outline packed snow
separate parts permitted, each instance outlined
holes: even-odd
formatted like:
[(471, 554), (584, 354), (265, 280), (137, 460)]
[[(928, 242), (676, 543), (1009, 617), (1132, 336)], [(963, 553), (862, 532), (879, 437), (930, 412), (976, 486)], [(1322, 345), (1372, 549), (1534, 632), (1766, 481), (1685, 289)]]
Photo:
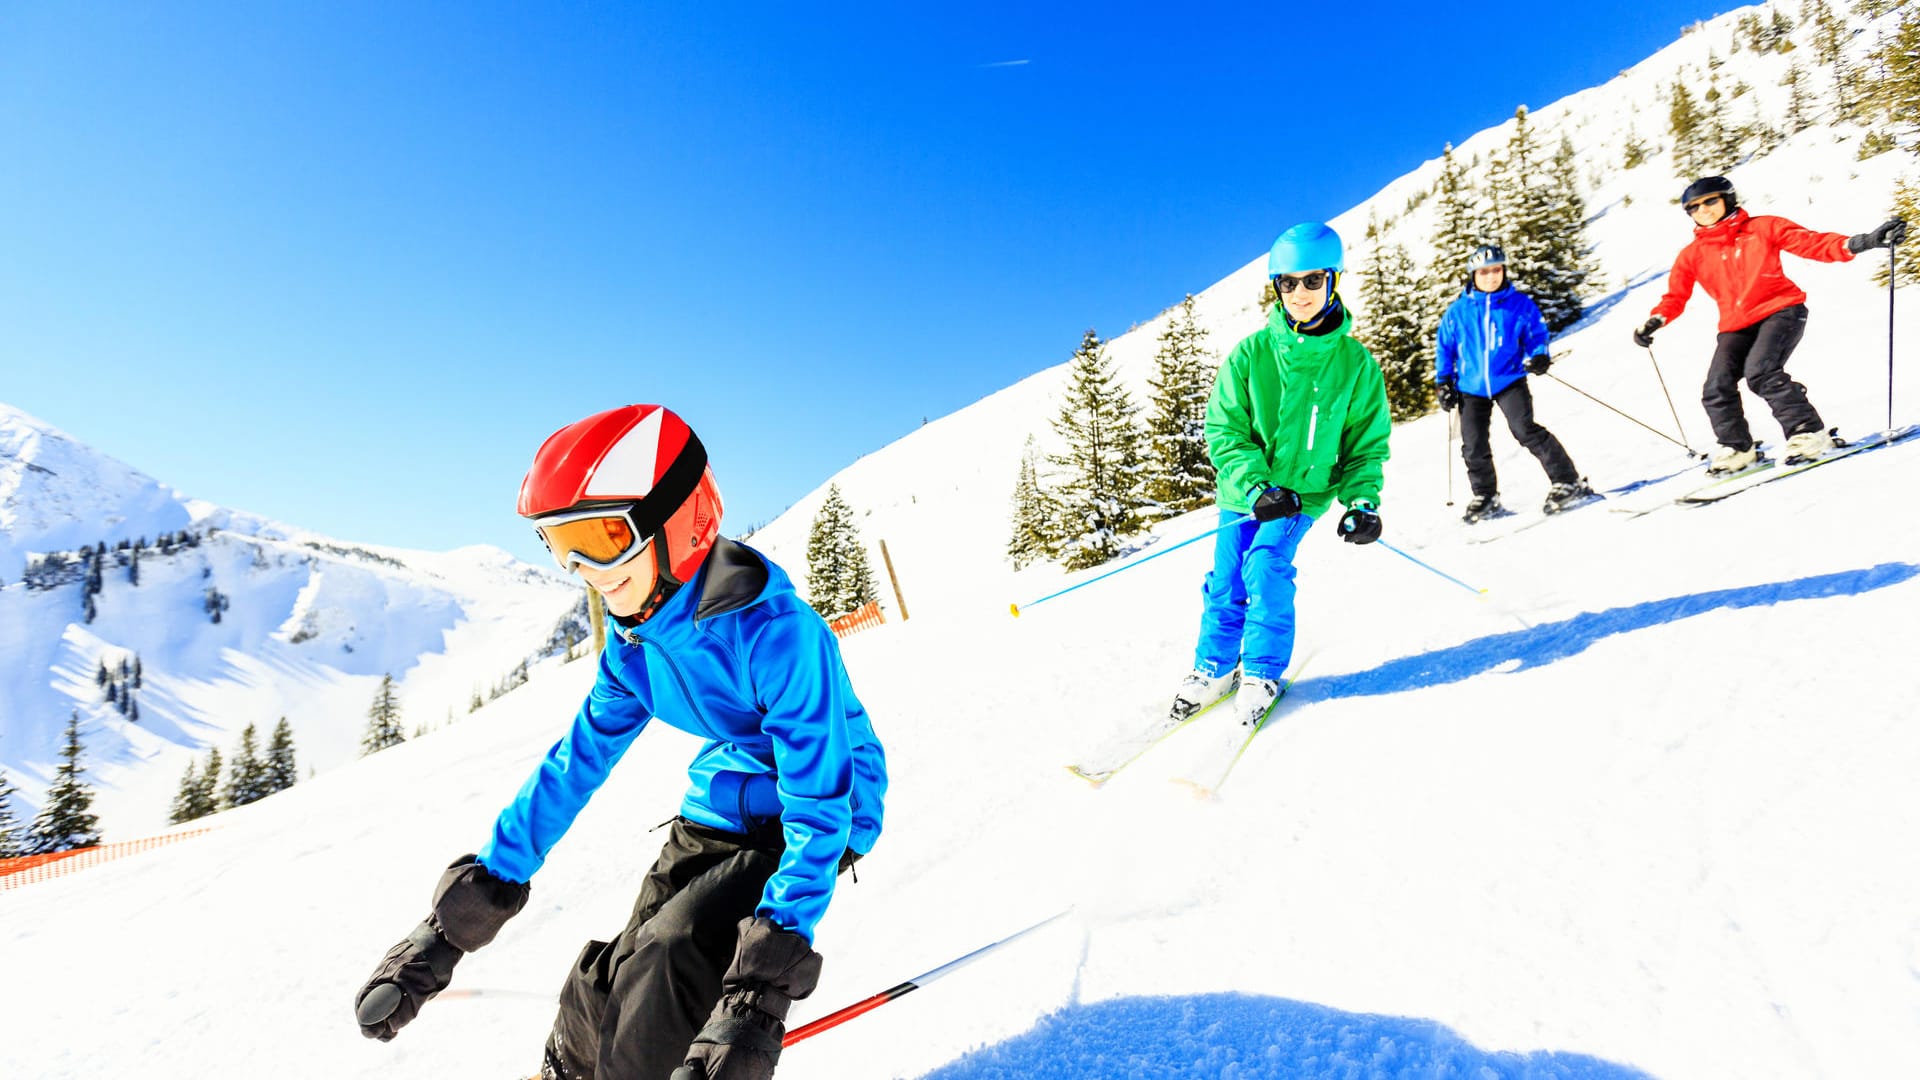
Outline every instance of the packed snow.
[[(1920, 1074), (1920, 750), (1911, 613), (1920, 602), (1920, 439), (1867, 452), (1698, 510), (1666, 505), (1700, 476), (1682, 450), (1546, 379), (1535, 379), (1536, 413), (1609, 500), (1483, 545), (1455, 520), (1466, 491), (1443, 415), (1397, 426), (1382, 508), (1386, 542), (1468, 584), (1463, 589), (1385, 548), (1342, 545), (1323, 521), (1300, 549), (1300, 678), (1215, 800), (1197, 801), (1177, 783), (1221, 713), (1177, 734), (1097, 791), (1061, 767), (1162, 707), (1190, 660), (1209, 545), (1169, 546), (1213, 527), (1211, 512), (1165, 522), (1140, 548), (1166, 556), (1009, 617), (1008, 609), (1106, 571), (1009, 570), (1000, 557), (1021, 444), (1044, 431), (1064, 374), (1056, 367), (924, 428), (835, 476), (870, 542), (886, 540), (911, 617), (845, 640), (847, 664), (890, 755), (887, 831), (819, 927), (825, 977), (791, 1019), (803, 1024), (1070, 907), (1072, 916), (783, 1056), (784, 1080), (908, 1077), (1361, 1076), (1788, 1077)], [(454, 987), (389, 1045), (360, 1038), (350, 1001), (383, 952), (423, 916), (440, 868), (483, 842), (494, 815), (567, 722), (592, 679), (591, 664), (544, 664), (530, 682), (457, 724), (213, 820), (213, 833), (0, 896), (4, 1076), (516, 1077), (533, 1073), (564, 972), (586, 939), (617, 933), (679, 799), (695, 740), (659, 726), (642, 736), (534, 882), (531, 902), (494, 944), (461, 962)], [(1664, 156), (1632, 171), (1610, 170), (1589, 204), (1611, 293), (1561, 342), (1554, 374), (1665, 431), (1674, 427), (1649, 354), (1628, 344), (1687, 234)], [(1843, 434), (1879, 429), (1887, 415), (1887, 290), (1871, 285), (1872, 257), (1832, 267), (1788, 259), (1813, 313), (1791, 370)], [(1833, 231), (1860, 232), (1881, 220), (1897, 162), (1853, 159), (1856, 130), (1816, 127), (1734, 174), (1748, 206)], [(1547, 137), (1556, 114), (1584, 146), (1610, 146), (1678, 59), (1726, 30), (1725, 16), (1611, 85), (1535, 113)], [(1655, 345), (1689, 443), (1709, 442), (1697, 395), (1716, 321), (1702, 295)], [(1200, 297), (1220, 352), (1258, 323), (1256, 263)], [(826, 485), (748, 542), (803, 573), (805, 531)], [(1539, 467), (1496, 429), (1503, 495), (1522, 508), (1545, 493)], [(1160, 320), (1111, 343), (1130, 381), (1143, 384)], [(1920, 419), (1909, 334), (1894, 394), (1896, 421)], [(1779, 441), (1762, 404), (1747, 400), (1758, 434)], [(1900, 327), (1915, 327), (1920, 303), (1900, 294)], [(1334, 222), (1352, 237), (1367, 204)]]

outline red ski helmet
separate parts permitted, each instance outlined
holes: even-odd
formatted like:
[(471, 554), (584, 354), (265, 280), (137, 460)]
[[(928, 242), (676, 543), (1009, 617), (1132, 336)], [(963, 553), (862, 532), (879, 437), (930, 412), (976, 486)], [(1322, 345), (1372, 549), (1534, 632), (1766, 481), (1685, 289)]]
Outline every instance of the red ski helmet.
[(549, 437), (540, 448), (519, 492), (518, 513), (530, 521), (563, 570), (577, 563), (607, 569), (652, 548), (659, 579), (642, 618), (697, 572), (718, 537), (723, 505), (702, 443), (682, 418), (662, 405), (636, 404), (609, 410), (570, 424)]

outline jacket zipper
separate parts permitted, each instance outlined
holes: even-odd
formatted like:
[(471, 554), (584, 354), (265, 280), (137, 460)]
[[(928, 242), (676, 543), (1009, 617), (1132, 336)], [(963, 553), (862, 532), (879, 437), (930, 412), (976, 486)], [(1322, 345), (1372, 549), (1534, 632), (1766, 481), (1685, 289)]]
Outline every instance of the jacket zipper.
[(650, 646), (657, 652), (674, 676), (689, 706), (690, 713), (710, 738), (721, 741), (728, 741), (716, 732), (713, 726), (703, 714), (681, 670), (664, 648), (642, 638), (638, 640), (643, 649)]

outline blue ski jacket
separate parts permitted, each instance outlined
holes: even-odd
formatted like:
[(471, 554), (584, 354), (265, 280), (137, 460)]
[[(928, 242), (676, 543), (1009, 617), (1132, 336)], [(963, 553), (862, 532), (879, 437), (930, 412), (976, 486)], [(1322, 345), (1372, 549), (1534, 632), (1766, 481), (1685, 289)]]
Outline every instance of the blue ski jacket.
[(496, 821), (491, 838), (477, 856), (490, 872), (509, 881), (527, 882), (642, 729), (654, 718), (707, 739), (688, 769), (691, 783), (679, 813), (700, 825), (743, 834), (777, 821), (784, 836), (784, 852), (755, 913), (809, 939), (828, 906), (844, 852), (868, 853), (880, 833), (887, 776), (883, 749), (849, 681), (834, 634), (797, 594), (785, 572), (750, 547), (721, 538), (693, 581), (682, 587), (651, 617), (608, 638), (594, 685), (572, 723)]
[(1454, 377), (1460, 393), (1491, 398), (1525, 375), (1524, 360), (1548, 352), (1551, 339), (1543, 316), (1532, 298), (1507, 281), (1493, 293), (1482, 293), (1470, 286), (1445, 312), (1438, 328), (1435, 371), (1436, 383)]

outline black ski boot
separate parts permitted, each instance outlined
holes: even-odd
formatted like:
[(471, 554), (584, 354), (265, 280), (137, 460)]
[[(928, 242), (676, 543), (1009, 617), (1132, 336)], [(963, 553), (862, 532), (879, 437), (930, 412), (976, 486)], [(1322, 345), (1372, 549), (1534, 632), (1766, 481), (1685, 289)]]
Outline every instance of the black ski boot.
[(1583, 478), (1571, 484), (1557, 483), (1551, 485), (1543, 506), (1544, 513), (1554, 514), (1575, 506), (1581, 505), (1598, 497), (1584, 478)]
[(1498, 494), (1473, 496), (1461, 520), (1470, 524), (1489, 519), (1507, 516), (1512, 513), (1501, 505)]

